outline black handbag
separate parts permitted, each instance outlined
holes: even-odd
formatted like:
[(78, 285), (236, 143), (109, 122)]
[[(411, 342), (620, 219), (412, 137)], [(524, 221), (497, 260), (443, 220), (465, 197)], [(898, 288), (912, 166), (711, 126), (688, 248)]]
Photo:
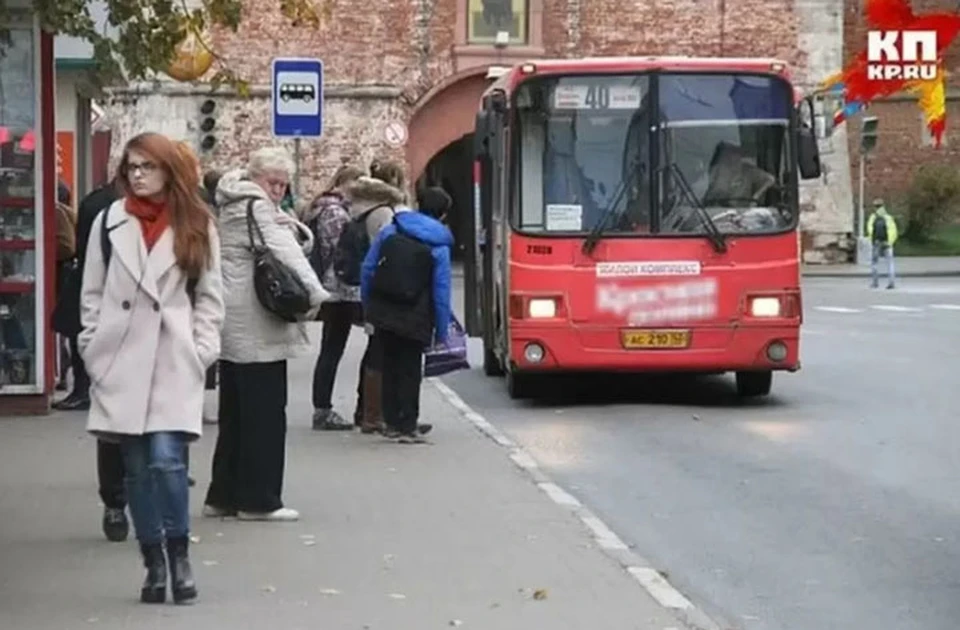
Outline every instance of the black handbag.
[[(254, 287), (257, 298), (264, 308), (282, 320), (288, 322), (295, 322), (311, 309), (309, 292), (304, 283), (296, 273), (276, 257), (266, 244), (262, 232), (253, 215), (253, 205), (257, 199), (250, 199), (247, 205), (246, 218), (250, 248), (254, 256)], [(254, 232), (258, 238), (259, 244), (255, 238)]]

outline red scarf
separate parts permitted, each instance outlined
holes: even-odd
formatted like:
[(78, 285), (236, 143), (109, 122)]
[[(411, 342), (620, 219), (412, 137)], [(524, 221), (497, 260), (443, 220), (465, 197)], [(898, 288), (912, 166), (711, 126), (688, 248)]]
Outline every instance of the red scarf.
[(157, 202), (145, 198), (135, 197), (127, 197), (126, 202), (126, 210), (138, 219), (140, 223), (144, 240), (148, 251), (149, 252), (169, 225), (169, 212), (165, 201)]

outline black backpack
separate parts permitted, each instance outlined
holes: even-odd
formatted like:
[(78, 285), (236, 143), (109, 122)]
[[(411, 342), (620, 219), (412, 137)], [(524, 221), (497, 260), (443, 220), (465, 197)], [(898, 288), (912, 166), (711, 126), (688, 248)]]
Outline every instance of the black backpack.
[(345, 226), (340, 236), (333, 254), (333, 266), (336, 277), (344, 285), (354, 287), (361, 286), (361, 268), (371, 244), (366, 225), (366, 221), (369, 215), (376, 210), (386, 207), (392, 209), (388, 206), (381, 205), (370, 209), (349, 221)]
[(880, 215), (876, 215), (875, 218), (873, 228), (873, 243), (887, 243), (888, 239), (888, 228), (886, 218)]
[[(101, 212), (102, 216), (100, 235), (100, 243), (103, 261), (104, 261), (104, 275), (106, 276), (112, 252), (112, 243), (109, 238), (108, 219), (109, 206)], [(195, 306), (196, 300), (196, 289), (199, 278), (188, 278), (186, 288), (190, 301), (191, 305)]]
[(382, 242), (376, 267), (371, 284), (371, 292), (393, 303), (405, 305), (415, 305), (425, 290), (429, 290), (432, 284), (433, 270), (432, 248), (427, 244), (401, 230), (394, 215), (393, 223), (397, 231)]

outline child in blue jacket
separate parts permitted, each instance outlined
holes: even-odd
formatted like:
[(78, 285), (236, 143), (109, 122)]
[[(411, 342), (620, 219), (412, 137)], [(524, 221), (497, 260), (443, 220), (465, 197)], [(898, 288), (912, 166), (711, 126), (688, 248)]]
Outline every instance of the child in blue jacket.
[(451, 249), (454, 237), (442, 222), (452, 204), (451, 198), (441, 188), (430, 188), (421, 195), (419, 211), (396, 211), (392, 221), (381, 230), (372, 243), (363, 263), (361, 277), (361, 295), (366, 321), (373, 326), (382, 350), (382, 405), (386, 436), (404, 443), (419, 443), (432, 426), (418, 423), (420, 390), (424, 349), (433, 343), (446, 341), (451, 319)]

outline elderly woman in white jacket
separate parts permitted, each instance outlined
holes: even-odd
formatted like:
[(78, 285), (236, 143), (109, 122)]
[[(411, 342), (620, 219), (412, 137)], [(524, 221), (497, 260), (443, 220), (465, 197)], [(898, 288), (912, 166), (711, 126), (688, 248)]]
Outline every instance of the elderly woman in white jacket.
[(306, 256), (314, 246), (310, 230), (279, 208), (294, 166), (286, 150), (266, 147), (251, 154), (247, 168), (223, 174), (215, 195), (219, 211), (224, 300), (226, 308), (220, 361), (219, 432), (213, 461), (212, 480), (205, 500), (204, 515), (209, 517), (236, 516), (242, 520), (291, 521), (299, 519), (298, 511), (285, 507), (281, 499), (285, 460), (287, 385), (287, 360), (313, 350), (304, 322), (287, 323), (266, 310), (258, 301), (254, 287), (254, 261), (246, 219), (248, 203), (252, 200), (252, 213), (266, 244), (278, 260), (296, 273), (308, 289), (313, 312), (303, 318), (307, 322), (329, 296), (322, 287)]

